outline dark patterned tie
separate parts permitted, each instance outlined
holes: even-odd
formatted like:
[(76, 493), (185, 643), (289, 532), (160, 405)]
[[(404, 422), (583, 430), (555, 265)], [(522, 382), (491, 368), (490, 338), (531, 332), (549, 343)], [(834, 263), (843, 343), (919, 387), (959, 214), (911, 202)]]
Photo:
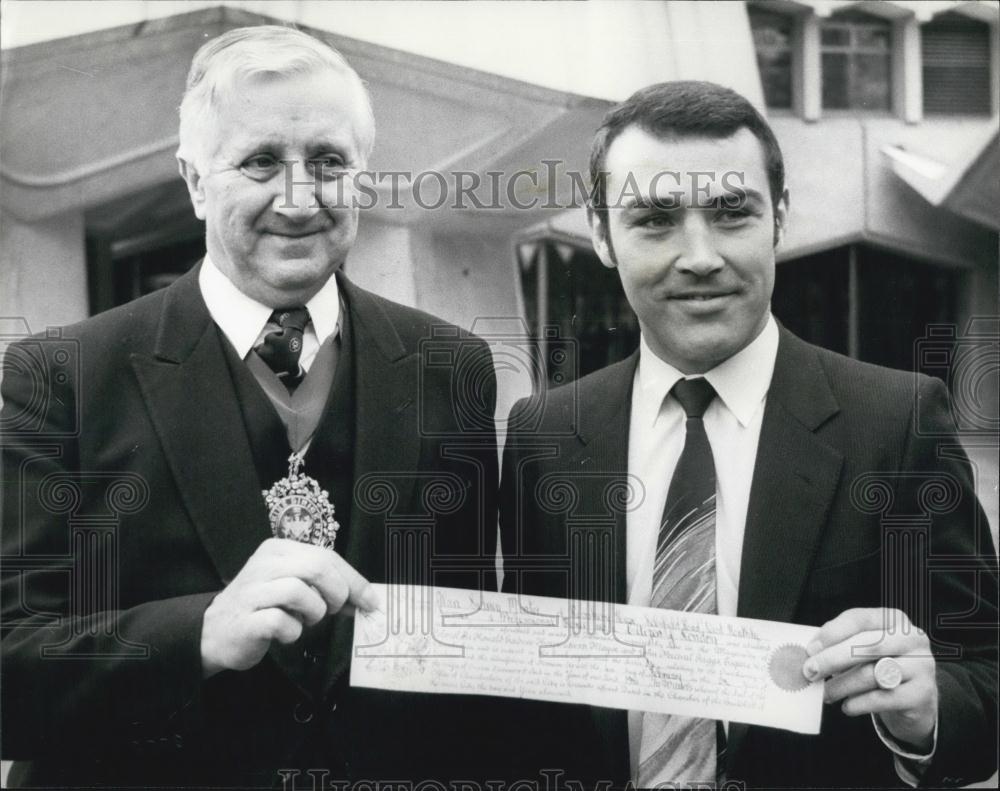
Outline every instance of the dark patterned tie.
[(303, 343), (303, 332), (310, 320), (308, 310), (301, 306), (274, 310), (269, 319), (264, 339), (253, 349), (283, 382), (291, 394), (306, 375), (300, 364)]
[[(705, 378), (678, 381), (671, 391), (687, 415), (685, 443), (670, 484), (659, 531), (653, 576), (651, 607), (702, 613), (716, 613), (715, 526), (716, 475), (712, 451), (706, 434), (702, 416), (716, 394)], [(643, 716), (639, 758), (639, 787), (651, 787), (663, 783), (715, 783), (717, 763), (717, 721), (700, 718), (646, 712)]]

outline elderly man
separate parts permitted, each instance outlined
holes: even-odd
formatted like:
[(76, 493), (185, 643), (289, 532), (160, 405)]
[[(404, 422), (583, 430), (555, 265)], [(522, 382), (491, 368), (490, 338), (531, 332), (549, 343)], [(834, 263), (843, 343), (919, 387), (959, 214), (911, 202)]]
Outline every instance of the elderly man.
[[(437, 779), (489, 766), (474, 743), (473, 709), (459, 699), (396, 695), (349, 687), (353, 611), (381, 607), (370, 580), (494, 586), (496, 458), (492, 418), (495, 384), (486, 344), (447, 325), (443, 342), (435, 318), (360, 290), (340, 272), (355, 240), (359, 216), (350, 199), (350, 176), (365, 166), (375, 138), (372, 111), (363, 83), (342, 57), (319, 40), (292, 29), (263, 26), (230, 31), (203, 45), (194, 58), (180, 112), (179, 164), (197, 216), (205, 221), (207, 253), (201, 264), (165, 290), (63, 330), (61, 338), (24, 343), (8, 352), (4, 382), (4, 558), (31, 558), (3, 576), (3, 757), (17, 760), (10, 777), (13, 785), (311, 787), (358, 779)], [(449, 343), (455, 365), (422, 365), (421, 340)], [(460, 428), (458, 413), (485, 412), (478, 428)], [(472, 393), (460, 370), (473, 371), (480, 389)]]
[[(676, 82), (646, 87), (608, 114), (593, 143), (591, 169), (595, 184), (589, 215), (595, 249), (605, 266), (615, 268), (642, 330), (639, 349), (628, 359), (514, 409), (503, 468), (501, 519), (506, 589), (820, 626), (802, 670), (809, 679), (825, 678), (826, 711), (817, 737), (696, 718), (573, 707), (549, 707), (546, 733), (527, 733), (526, 750), (537, 744), (535, 767), (560, 767), (573, 777), (648, 787), (739, 782), (761, 787), (880, 787), (905, 783), (955, 784), (990, 775), (997, 752), (997, 580), (995, 551), (952, 427), (946, 388), (938, 380), (860, 363), (805, 343), (777, 324), (770, 311), (777, 247), (785, 230), (788, 206), (781, 151), (765, 120), (743, 97), (711, 83)], [(575, 496), (545, 497), (551, 485), (573, 488)], [(635, 495), (627, 502), (608, 494), (627, 484)]]

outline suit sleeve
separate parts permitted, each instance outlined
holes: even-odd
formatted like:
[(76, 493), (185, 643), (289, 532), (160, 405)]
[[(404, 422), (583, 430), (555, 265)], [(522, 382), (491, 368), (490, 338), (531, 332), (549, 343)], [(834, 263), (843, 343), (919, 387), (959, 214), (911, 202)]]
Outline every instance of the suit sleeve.
[(29, 340), (10, 347), (5, 355), (2, 388), (2, 615), (0, 636), (3, 751), (4, 759), (35, 759), (55, 754), (63, 758), (78, 752), (91, 757), (140, 749), (148, 752), (149, 745), (179, 739), (180, 723), (197, 707), (201, 683), (200, 633), (203, 612), (214, 594), (202, 594), (149, 602), (124, 610), (105, 609), (115, 578), (116, 557), (101, 536), (102, 504), (88, 500), (79, 467), (78, 375), (72, 343), (61, 345)]
[(987, 777), (996, 769), (997, 721), (997, 635), (998, 611), (997, 556), (986, 517), (976, 498), (972, 467), (959, 442), (952, 419), (947, 389), (940, 380), (921, 377), (913, 426), (904, 457), (906, 501), (918, 504), (918, 511), (930, 515), (930, 543), (926, 576), (930, 603), (929, 618), (917, 624), (926, 630), (935, 653), (939, 701), (938, 733), (935, 753), (921, 780), (922, 786), (959, 785)]

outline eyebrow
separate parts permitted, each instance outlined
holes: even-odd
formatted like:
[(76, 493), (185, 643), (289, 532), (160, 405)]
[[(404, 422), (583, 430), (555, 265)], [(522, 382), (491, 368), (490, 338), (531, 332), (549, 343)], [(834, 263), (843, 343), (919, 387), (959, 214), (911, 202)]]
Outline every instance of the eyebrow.
[(315, 142), (313, 146), (313, 150), (330, 150), (345, 151), (349, 147), (351, 143), (348, 139), (340, 138), (341, 139), (324, 137)]
[[(349, 140), (345, 138), (324, 137), (313, 141), (309, 141), (309, 151), (326, 151), (330, 150), (345, 153), (351, 144)], [(269, 135), (258, 139), (244, 141), (247, 148), (261, 148), (282, 149), (289, 142), (280, 135)]]
[[(670, 210), (682, 208), (687, 208), (670, 194), (660, 199), (654, 199), (643, 196), (629, 196), (618, 207), (624, 210), (635, 210), (639, 211), (652, 209), (663, 210)], [(763, 205), (765, 201), (763, 194), (755, 189), (741, 187), (737, 189), (728, 189), (720, 195), (708, 201), (708, 205), (700, 208), (710, 207), (722, 202), (726, 196), (736, 195), (741, 191), (746, 198), (739, 205), (755, 204)]]
[(679, 207), (679, 201), (671, 196), (669, 196), (659, 199), (655, 199), (644, 197), (636, 197), (632, 196), (623, 201), (620, 205), (620, 208), (627, 210), (633, 209), (637, 210), (658, 209), (671, 209)]

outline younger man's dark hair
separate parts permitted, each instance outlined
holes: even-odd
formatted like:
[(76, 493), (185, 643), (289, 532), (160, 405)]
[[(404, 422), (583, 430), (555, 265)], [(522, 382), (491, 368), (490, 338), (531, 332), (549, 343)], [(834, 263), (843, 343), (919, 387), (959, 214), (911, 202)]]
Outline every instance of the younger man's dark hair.
[(612, 143), (623, 130), (634, 125), (657, 137), (696, 137), (727, 138), (742, 128), (748, 128), (761, 142), (765, 157), (772, 207), (776, 206), (784, 190), (784, 167), (782, 154), (776, 138), (766, 121), (752, 104), (737, 92), (714, 83), (702, 81), (672, 81), (652, 85), (638, 91), (609, 112), (595, 135), (590, 155), (591, 204), (604, 223), (607, 219), (607, 187), (604, 166), (607, 153)]

